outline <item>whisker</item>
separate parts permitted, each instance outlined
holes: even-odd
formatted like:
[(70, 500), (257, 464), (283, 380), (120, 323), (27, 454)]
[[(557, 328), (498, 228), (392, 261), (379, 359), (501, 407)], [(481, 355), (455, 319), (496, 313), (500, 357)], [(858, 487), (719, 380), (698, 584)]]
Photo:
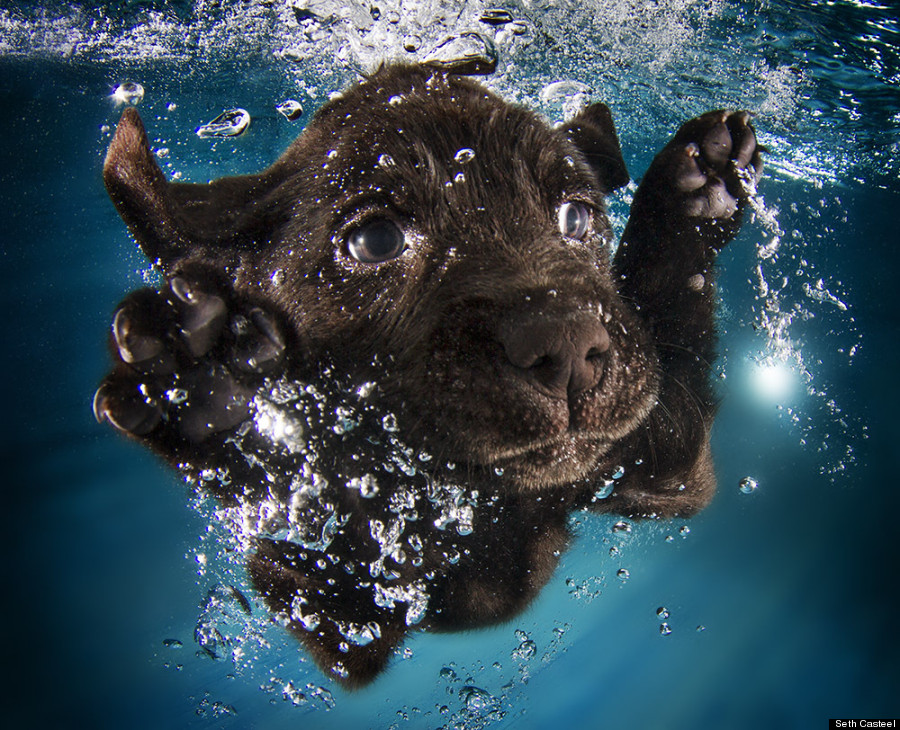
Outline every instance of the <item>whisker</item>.
[(707, 368), (711, 370), (713, 366), (713, 363), (702, 355), (697, 352), (693, 349), (686, 346), (673, 343), (660, 341), (655, 344), (659, 348), (665, 348), (682, 351), (694, 356), (698, 360), (702, 362)]

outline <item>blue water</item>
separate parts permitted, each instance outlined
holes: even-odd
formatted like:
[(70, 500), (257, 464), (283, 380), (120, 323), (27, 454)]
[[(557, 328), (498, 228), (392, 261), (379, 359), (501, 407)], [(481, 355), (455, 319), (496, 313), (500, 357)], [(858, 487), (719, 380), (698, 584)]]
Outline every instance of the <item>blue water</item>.
[[(577, 527), (579, 538), (533, 608), (507, 626), (463, 635), (417, 635), (383, 678), (361, 693), (344, 693), (302, 660), (299, 649), (256, 614), (253, 624), (229, 626), (225, 636), (245, 653), (235, 662), (200, 654), (193, 635), (204, 596), (218, 582), (244, 580), (206, 531), (206, 520), (176, 476), (143, 450), (93, 422), (92, 392), (109, 365), (104, 345), (110, 314), (124, 294), (153, 277), (104, 194), (100, 176), (103, 154), (119, 112), (109, 93), (128, 78), (147, 90), (139, 107), (166, 173), (197, 181), (258, 169), (272, 161), (300, 130), (309, 112), (381, 55), (403, 56), (402, 40), (416, 34), (422, 53), (445, 33), (478, 22), (479, 3), (379, 3), (379, 17), (357, 3), (349, 18), (309, 19), (301, 27), (285, 2), (227, 2), (43, 4), (0, 1), (0, 193), (3, 211), (0, 306), (3, 315), (5, 547), (4, 716), (9, 727), (178, 728), (693, 728), (820, 728), (832, 717), (900, 717), (900, 614), (896, 517), (900, 506), (896, 374), (900, 112), (900, 36), (896, 8), (882, 2), (695, 1), (560, 3), (499, 3), (523, 23), (518, 36), (479, 26), (497, 45), (501, 64), (490, 83), (507, 96), (540, 108), (542, 88), (561, 79), (585, 83), (614, 110), (627, 162), (635, 179), (681, 120), (712, 107), (752, 108), (769, 157), (757, 213), (721, 258), (722, 408), (712, 437), (721, 492), (708, 510), (689, 522), (637, 525), (626, 538), (612, 532), (612, 520), (589, 518)], [(247, 108), (254, 121), (238, 140), (200, 140), (192, 130), (232, 105)], [(307, 114), (292, 124), (272, 108), (289, 96), (302, 102)], [(621, 226), (628, 192), (611, 204)], [(760, 485), (751, 495), (737, 487), (749, 475)]]

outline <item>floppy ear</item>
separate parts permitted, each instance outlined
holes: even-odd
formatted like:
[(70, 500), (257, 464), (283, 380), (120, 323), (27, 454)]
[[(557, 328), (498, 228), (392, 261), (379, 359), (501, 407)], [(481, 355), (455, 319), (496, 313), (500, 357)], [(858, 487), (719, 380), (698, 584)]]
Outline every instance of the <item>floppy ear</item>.
[(561, 129), (563, 133), (582, 153), (597, 177), (603, 191), (608, 193), (627, 184), (630, 178), (622, 154), (618, 138), (610, 111), (607, 106), (601, 103), (594, 103), (585, 109), (569, 122), (563, 125)]
[(130, 107), (124, 111), (105, 159), (103, 175), (108, 192), (118, 211), (149, 259), (169, 273), (177, 262), (192, 256), (219, 257), (229, 249), (252, 246), (259, 238), (262, 231), (276, 225), (277, 207), (269, 193), (285, 176), (269, 171), (256, 175), (223, 178), (208, 184), (169, 183), (160, 169), (150, 148), (145, 130), (137, 111)]

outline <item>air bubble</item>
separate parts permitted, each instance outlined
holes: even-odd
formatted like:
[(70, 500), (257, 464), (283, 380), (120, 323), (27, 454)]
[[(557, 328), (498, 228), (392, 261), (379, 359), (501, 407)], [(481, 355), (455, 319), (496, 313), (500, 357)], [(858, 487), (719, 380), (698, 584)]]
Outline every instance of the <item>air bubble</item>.
[(187, 401), (189, 397), (188, 391), (180, 388), (174, 388), (166, 391), (166, 398), (173, 404), (181, 404)]
[(479, 18), (480, 22), (493, 26), (503, 25), (512, 21), (513, 19), (509, 11), (501, 8), (488, 8), (483, 11), (481, 17)]
[(460, 691), (460, 698), (463, 702), (466, 710), (470, 715), (477, 717), (485, 715), (491, 712), (494, 708), (496, 704), (495, 698), (488, 692), (480, 688), (473, 686), (465, 686)]
[(287, 99), (276, 106), (277, 111), (290, 121), (294, 121), (301, 117), (303, 113), (303, 107), (299, 102), (293, 99)]
[(200, 612), (194, 630), (194, 640), (206, 655), (217, 660), (230, 656), (235, 659), (240, 647), (234, 647), (228, 637), (236, 630), (238, 634), (251, 614), (251, 607), (246, 597), (233, 586), (221, 583), (211, 587), (200, 607)]
[(756, 479), (747, 475), (739, 481), (739, 489), (742, 494), (753, 494), (758, 488), (758, 483)]
[(602, 500), (608, 498), (614, 491), (616, 484), (614, 480), (604, 480), (601, 486), (594, 493), (593, 501)]
[(496, 69), (498, 58), (496, 49), (491, 41), (475, 32), (468, 31), (455, 35), (451, 35), (439, 43), (424, 59), (424, 64), (452, 73), (470, 75), (483, 75), (492, 73)]
[(669, 618), (670, 614), (667, 608), (661, 606), (657, 609), (656, 614), (660, 618), (665, 620)]
[(410, 53), (418, 51), (422, 43), (422, 39), (417, 35), (411, 34), (406, 36), (405, 36), (402, 42), (404, 50)]
[(622, 582), (627, 581), (630, 577), (630, 570), (622, 568), (617, 571), (617, 576)]
[(537, 651), (537, 644), (528, 638), (520, 643), (518, 647), (511, 653), (511, 658), (521, 661), (528, 661), (536, 655)]
[(591, 92), (590, 88), (582, 83), (570, 80), (564, 80), (552, 83), (544, 87), (540, 93), (540, 100), (549, 116), (558, 121), (568, 121), (572, 119), (589, 105)]
[(461, 148), (455, 153), (454, 158), (455, 161), (460, 164), (466, 164), (475, 158), (475, 151), (470, 148)]
[(350, 479), (346, 484), (347, 488), (358, 490), (362, 498), (369, 499), (375, 496), (379, 492), (379, 487), (376, 479), (372, 474), (367, 474), (362, 477)]
[(456, 532), (462, 536), (470, 535), (474, 530), (474, 511), (471, 505), (465, 504), (459, 507), (456, 514), (457, 518)]
[(671, 634), (672, 630), (668, 623), (664, 623), (660, 624), (659, 631), (660, 635), (665, 636)]
[(142, 85), (136, 82), (126, 81), (117, 86), (114, 90), (112, 96), (118, 105), (124, 105), (135, 106), (141, 102), (144, 96), (144, 89)]
[(365, 646), (371, 643), (375, 640), (381, 637), (381, 629), (379, 624), (373, 620), (365, 624), (359, 624), (352, 622), (345, 623), (339, 622), (336, 624), (341, 635), (352, 644), (358, 646)]
[(623, 535), (627, 535), (631, 534), (632, 530), (632, 526), (629, 522), (622, 520), (623, 521), (616, 522), (611, 529), (614, 534)]
[(245, 109), (235, 108), (223, 112), (210, 122), (197, 128), (196, 133), (199, 138), (216, 138), (235, 137), (240, 135), (246, 130), (250, 123), (250, 115)]

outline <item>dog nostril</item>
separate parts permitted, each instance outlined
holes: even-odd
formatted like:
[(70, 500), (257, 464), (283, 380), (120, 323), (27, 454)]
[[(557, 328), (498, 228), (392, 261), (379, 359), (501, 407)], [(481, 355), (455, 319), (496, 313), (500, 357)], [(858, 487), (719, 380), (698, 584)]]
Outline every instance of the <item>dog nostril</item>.
[(590, 360), (597, 361), (603, 358), (608, 347), (608, 342), (607, 346), (602, 348), (597, 347), (593, 347), (587, 352), (585, 360)]

